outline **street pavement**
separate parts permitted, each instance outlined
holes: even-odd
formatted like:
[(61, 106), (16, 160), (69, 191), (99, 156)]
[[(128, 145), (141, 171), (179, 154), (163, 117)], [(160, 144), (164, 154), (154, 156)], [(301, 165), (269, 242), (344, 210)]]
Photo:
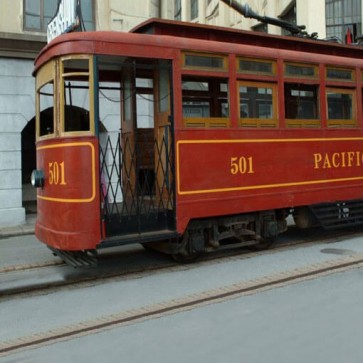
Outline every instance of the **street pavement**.
[[(326, 362), (363, 362), (363, 331), (360, 327), (363, 307), (363, 270), (359, 268), (242, 297), (121, 327), (0, 358), (0, 362), (88, 362), (212, 362)], [(343, 259), (348, 255), (363, 254), (363, 237), (356, 236), (352, 238), (340, 238), (329, 243), (319, 243), (271, 253), (227, 260), (218, 260), (198, 265), (180, 266), (171, 270), (133, 276), (129, 276), (100, 284), (91, 284), (75, 289), (63, 289), (43, 295), (0, 300), (0, 343), (131, 310), (234, 284), (290, 271), (307, 266)], [(49, 250), (31, 235), (22, 235), (0, 240), (0, 269), (13, 262), (15, 254), (21, 256), (18, 261), (49, 259)]]
[(73, 362), (84, 363), (102, 362), (153, 363), (188, 362), (205, 363), (245, 363), (304, 363), (308, 362), (321, 363), (359, 363), (363, 361), (362, 333), (363, 293), (363, 269), (357, 269), (233, 300), (134, 324), (16, 354), (7, 358), (0, 358), (0, 362), (57, 363)]

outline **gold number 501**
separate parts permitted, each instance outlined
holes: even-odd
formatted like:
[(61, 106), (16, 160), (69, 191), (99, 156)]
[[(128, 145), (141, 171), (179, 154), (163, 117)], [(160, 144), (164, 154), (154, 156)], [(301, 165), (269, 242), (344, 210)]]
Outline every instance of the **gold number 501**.
[(64, 162), (59, 163), (57, 162), (49, 162), (48, 168), (49, 176), (49, 184), (52, 185), (65, 185), (67, 184), (65, 180), (65, 167)]
[(253, 158), (251, 157), (246, 157), (243, 156), (239, 157), (231, 157), (231, 167), (230, 171), (232, 175), (243, 174), (252, 174), (254, 173), (253, 164)]

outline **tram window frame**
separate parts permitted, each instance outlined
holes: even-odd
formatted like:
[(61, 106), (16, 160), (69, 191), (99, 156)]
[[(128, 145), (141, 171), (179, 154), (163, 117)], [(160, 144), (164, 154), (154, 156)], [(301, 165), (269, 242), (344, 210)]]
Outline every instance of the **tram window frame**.
[[(36, 139), (43, 139), (52, 138), (55, 136), (56, 128), (56, 112), (53, 111), (56, 107), (56, 84), (55, 80), (56, 68), (56, 61), (51, 61), (38, 70), (36, 77)], [(52, 85), (53, 92), (52, 93), (52, 106), (42, 109), (42, 89), (45, 97), (49, 97), (50, 95), (48, 90), (43, 89), (49, 85)], [(42, 112), (49, 110), (48, 112), (51, 116), (52, 122), (50, 130), (47, 128), (43, 130)], [(44, 119), (44, 123), (45, 122), (50, 119)]]
[[(314, 64), (306, 63), (284, 62), (284, 74), (285, 78), (294, 78), (313, 79), (317, 79), (319, 75), (319, 69), (318, 65)], [(308, 69), (313, 70), (313, 74), (312, 75), (308, 74), (296, 74), (288, 71), (289, 66), (290, 67), (296, 67), (296, 69), (300, 69), (302, 70), (305, 68), (307, 71)]]
[[(285, 118), (286, 126), (289, 128), (320, 128), (321, 126), (320, 94), (320, 89), (318, 84), (307, 84), (294, 82), (285, 82), (284, 87), (284, 96)], [(310, 109), (312, 116), (305, 115), (301, 112), (306, 112), (308, 104), (313, 106)], [(307, 94), (312, 92), (312, 96)], [(292, 117), (294, 112), (296, 117)]]
[[(195, 52), (182, 52), (182, 65), (183, 69), (190, 70), (214, 71), (219, 71), (224, 72), (228, 71), (228, 57), (225, 55), (205, 53)], [(205, 64), (199, 64), (195, 65), (191, 64), (187, 64), (189, 56), (191, 60), (194, 57), (195, 60), (204, 58), (206, 60), (221, 60), (221, 65), (217, 66)]]
[[(92, 56), (82, 55), (71, 55), (73, 56), (62, 57), (60, 61), (60, 136), (77, 136), (94, 135), (95, 130), (94, 119), (94, 64)], [(66, 84), (70, 81), (75, 83), (70, 91), (87, 89), (85, 98), (89, 109), (87, 110), (82, 107), (70, 104), (74, 108), (73, 112), (77, 114), (77, 122), (70, 124), (66, 121), (66, 116), (72, 112), (69, 108), (67, 110), (67, 102), (70, 98), (68, 86)], [(75, 71), (68, 71), (65, 65), (68, 61), (75, 64), (89, 64), (85, 67), (86, 71), (81, 68), (75, 67)], [(77, 82), (87, 83), (88, 87), (80, 86)]]
[[(340, 88), (328, 86), (326, 90), (327, 124), (327, 128), (353, 128), (357, 126), (357, 93), (355, 88)], [(336, 118), (331, 118), (329, 108), (330, 107), (329, 102), (329, 94), (344, 95), (351, 95), (350, 108), (350, 113), (351, 113), (349, 118), (342, 117)]]
[[(230, 126), (230, 115), (231, 111), (230, 106), (230, 88), (228, 78), (221, 77), (192, 76), (184, 75), (182, 78), (182, 97), (183, 119), (183, 123), (185, 127), (190, 128), (196, 127), (199, 128), (226, 128)], [(201, 115), (197, 116), (187, 116), (187, 106), (192, 107), (199, 108)], [(187, 83), (191, 84), (189, 88), (185, 87)], [(225, 104), (227, 104), (226, 110), (222, 110)], [(201, 87), (206, 89), (196, 89)], [(225, 116), (222, 112), (226, 112)], [(190, 88), (195, 86), (195, 88)]]
[[(348, 82), (350, 83), (355, 82), (356, 78), (356, 73), (354, 69), (348, 68), (339, 67), (333, 66), (327, 66), (326, 69), (326, 77), (327, 81), (340, 82)], [(349, 78), (344, 78), (336, 77), (329, 75), (329, 73), (330, 71), (335, 72), (346, 72), (350, 73), (351, 77), (348, 79)]]
[[(277, 65), (276, 61), (265, 59), (258, 59), (252, 58), (238, 57), (237, 60), (237, 72), (240, 74), (262, 75), (265, 76), (275, 76), (277, 72)], [(271, 67), (271, 71), (263, 71), (255, 69), (253, 68), (258, 68), (259, 65), (268, 65)], [(241, 62), (249, 63), (250, 65), (250, 69), (242, 69)]]
[[(237, 86), (238, 111), (239, 123), (239, 127), (246, 128), (263, 128), (265, 129), (278, 128), (278, 115), (277, 94), (278, 92), (277, 87), (277, 83), (269, 82), (258, 82), (242, 81), (238, 81)], [(257, 117), (248, 117), (252, 114), (254, 116), (259, 112), (259, 107), (264, 104), (260, 102), (265, 100), (262, 97), (266, 94), (257, 92), (261, 97), (261, 101), (256, 98), (253, 100), (245, 98), (244, 101), (241, 97), (241, 87), (251, 88), (258, 89), (271, 89), (271, 117), (264, 117), (266, 118)], [(242, 117), (242, 106), (244, 103), (246, 105), (247, 109), (246, 117)], [(252, 105), (251, 114), (248, 110)], [(247, 95), (249, 94), (247, 91)]]

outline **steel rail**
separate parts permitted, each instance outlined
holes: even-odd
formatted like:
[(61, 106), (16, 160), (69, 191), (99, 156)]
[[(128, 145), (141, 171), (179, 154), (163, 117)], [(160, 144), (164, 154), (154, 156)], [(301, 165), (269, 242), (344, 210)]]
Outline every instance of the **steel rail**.
[(346, 256), (338, 259), (280, 273), (277, 274), (214, 289), (180, 298), (110, 315), (90, 321), (81, 322), (76, 324), (22, 338), (5, 343), (0, 344), (0, 357), (10, 355), (26, 349), (34, 349), (46, 345), (54, 344), (58, 342), (92, 334), (132, 324), (138, 322), (191, 310), (200, 307), (237, 298), (242, 296), (254, 294), (275, 288), (281, 287), (300, 282), (349, 270), (356, 268), (363, 267), (363, 253), (352, 256)]
[[(181, 264), (171, 260), (161, 266), (159, 265), (148, 265), (136, 268), (131, 268), (121, 271), (114, 271), (118, 268), (114, 266), (111, 271), (101, 271), (97, 273), (97, 269), (92, 269), (91, 274), (87, 275), (82, 274), (71, 279), (64, 279), (58, 280), (53, 283), (45, 282), (32, 285), (10, 288), (5, 290), (0, 288), (0, 299), (13, 298), (19, 296), (23, 297), (54, 290), (58, 291), (62, 288), (67, 288), (72, 287), (77, 288), (82, 287), (82, 284), (87, 284), (91, 282), (99, 284), (121, 278), (132, 278), (135, 276), (138, 278), (144, 274), (148, 275), (152, 272), (156, 273), (173, 269), (190, 269), (216, 262), (214, 261), (223, 262), (237, 258), (241, 260), (247, 259), (259, 256), (271, 254), (286, 250), (314, 245), (319, 242), (327, 243), (336, 242), (341, 239), (349, 237), (360, 236), (361, 232), (354, 231), (350, 233), (345, 233), (343, 236), (335, 231), (328, 233), (321, 233), (317, 236), (313, 235), (304, 239), (300, 239), (293, 241), (289, 240), (285, 242), (276, 244), (268, 249), (259, 251), (251, 251), (247, 249), (233, 249), (213, 252), (203, 255), (200, 259), (188, 264)], [(0, 273), (8, 273), (48, 268), (55, 266), (65, 268), (70, 267), (60, 261), (59, 263), (41, 264), (34, 264), (13, 266), (7, 271), (0, 271)], [(135, 254), (142, 253), (138, 250)]]

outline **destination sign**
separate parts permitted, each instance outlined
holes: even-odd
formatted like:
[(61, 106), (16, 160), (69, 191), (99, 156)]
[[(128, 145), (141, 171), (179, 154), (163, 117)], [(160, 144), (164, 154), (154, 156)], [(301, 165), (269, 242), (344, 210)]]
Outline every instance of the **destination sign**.
[(59, 0), (58, 5), (57, 12), (48, 25), (47, 30), (47, 39), (48, 43), (55, 38), (60, 35), (71, 31), (75, 29), (79, 24), (79, 18), (77, 12), (77, 4), (80, 0)]

